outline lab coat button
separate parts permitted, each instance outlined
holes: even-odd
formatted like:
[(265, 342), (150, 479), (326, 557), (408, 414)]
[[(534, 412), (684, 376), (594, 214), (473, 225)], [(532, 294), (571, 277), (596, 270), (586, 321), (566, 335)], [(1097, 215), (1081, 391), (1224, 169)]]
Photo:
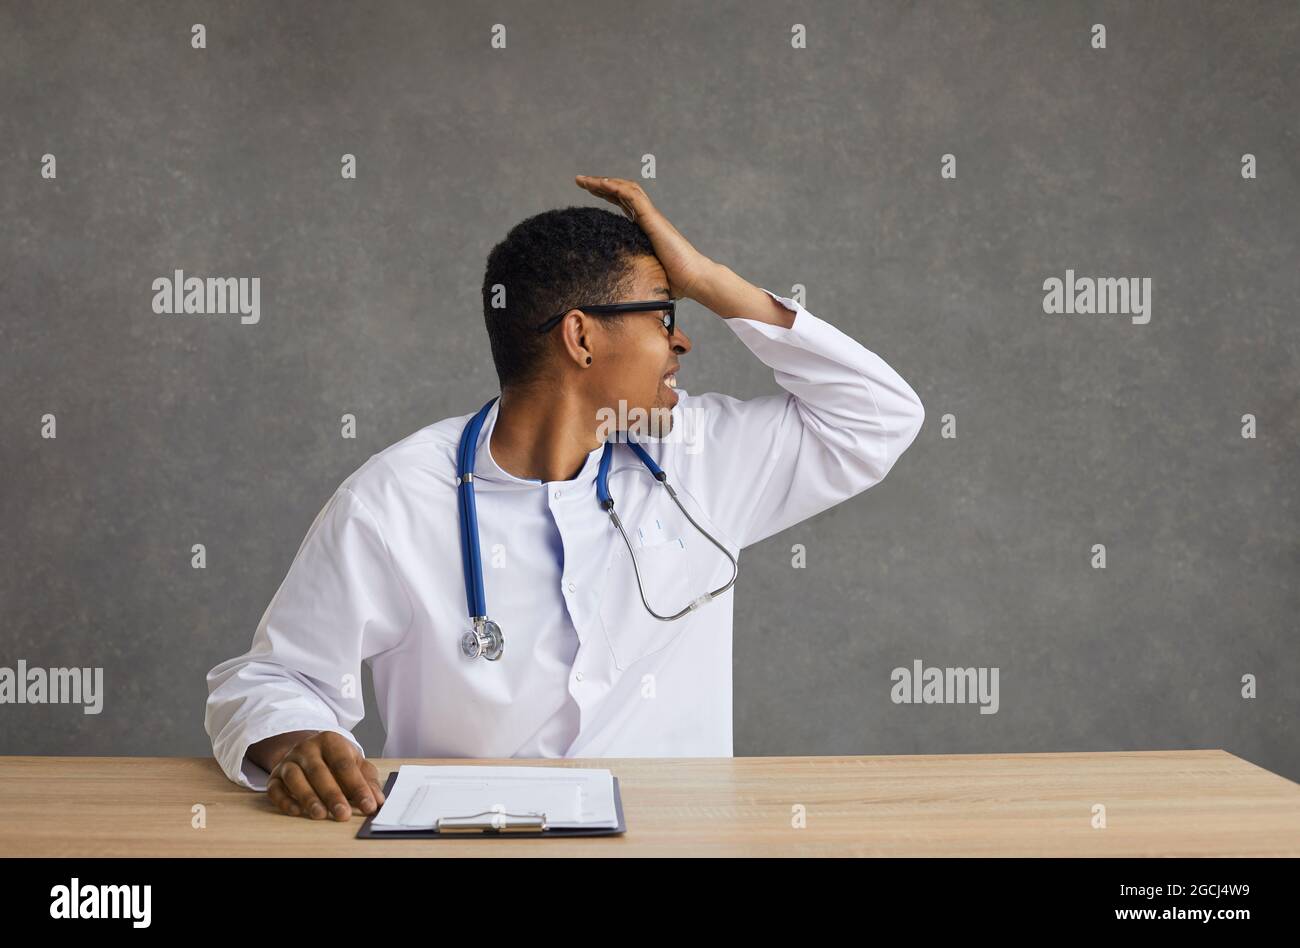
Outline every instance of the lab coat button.
[(557, 499), (561, 498), (562, 491), (558, 489), (556, 491), (555, 489), (553, 496)]
[(568, 585), (568, 589), (571, 593), (576, 591), (576, 587), (574, 583), (570, 582)]
[(577, 672), (575, 675), (576, 680), (581, 681), (583, 680), (583, 675), (581, 672)]

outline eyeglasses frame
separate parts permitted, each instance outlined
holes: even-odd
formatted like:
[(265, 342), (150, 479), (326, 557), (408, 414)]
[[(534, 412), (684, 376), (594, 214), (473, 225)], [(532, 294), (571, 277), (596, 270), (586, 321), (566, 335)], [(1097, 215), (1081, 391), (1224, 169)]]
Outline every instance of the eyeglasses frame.
[(550, 318), (536, 327), (536, 331), (540, 334), (546, 333), (561, 321), (566, 314), (575, 309), (585, 313), (602, 314), (632, 312), (667, 311), (667, 322), (662, 323), (668, 330), (671, 337), (675, 329), (675, 305), (678, 300), (674, 299), (647, 301), (635, 301), (607, 304), (596, 304), (572, 307)]

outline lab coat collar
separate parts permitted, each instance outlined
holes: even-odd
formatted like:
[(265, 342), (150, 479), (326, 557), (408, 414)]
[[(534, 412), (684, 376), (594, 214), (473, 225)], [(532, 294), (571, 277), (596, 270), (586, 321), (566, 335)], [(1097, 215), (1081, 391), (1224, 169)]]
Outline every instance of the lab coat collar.
[[(497, 463), (490, 450), (490, 437), (496, 421), (500, 402), (499, 397), (489, 410), (479, 434), (479, 439), (475, 455), (474, 478), (476, 490), (481, 485), (484, 489), (505, 490), (539, 489), (548, 485), (541, 480), (520, 478), (506, 471)], [(582, 468), (576, 477), (567, 481), (547, 482), (577, 487), (594, 485), (604, 448), (603, 444), (589, 453)]]

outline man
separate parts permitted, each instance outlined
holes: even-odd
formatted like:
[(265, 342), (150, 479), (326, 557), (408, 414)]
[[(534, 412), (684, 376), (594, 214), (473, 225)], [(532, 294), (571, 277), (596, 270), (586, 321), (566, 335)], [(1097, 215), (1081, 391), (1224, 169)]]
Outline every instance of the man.
[[(434, 423), (375, 455), (345, 480), (316, 518), (245, 654), (211, 669), (205, 722), (217, 759), (230, 780), (261, 791), (285, 814), (344, 820), (383, 804), (378, 775), (349, 731), (362, 718), (361, 663), (369, 660), (387, 740), (384, 757), (732, 756), (732, 561), (745, 548), (878, 484), (915, 437), (925, 416), (918, 396), (882, 359), (795, 302), (754, 286), (687, 243), (634, 181), (578, 176), (576, 184), (623, 209), (627, 217), (590, 207), (545, 212), (518, 224), (489, 255), (483, 288), (484, 314), (501, 391), (473, 445), (473, 480), (487, 613), (502, 629), (505, 649), (496, 661), (465, 654), (460, 641), (470, 626), (459, 523), (456, 451), (473, 412)], [(693, 298), (720, 317), (774, 374), (785, 393), (741, 401), (721, 393), (692, 396), (675, 382), (693, 345), (666, 301)], [(624, 534), (598, 502), (596, 486), (607, 439), (612, 442), (607, 481)], [(683, 507), (678, 506), (626, 441), (636, 441), (665, 473)], [(634, 311), (610, 313), (589, 308), (616, 302), (640, 303)]]

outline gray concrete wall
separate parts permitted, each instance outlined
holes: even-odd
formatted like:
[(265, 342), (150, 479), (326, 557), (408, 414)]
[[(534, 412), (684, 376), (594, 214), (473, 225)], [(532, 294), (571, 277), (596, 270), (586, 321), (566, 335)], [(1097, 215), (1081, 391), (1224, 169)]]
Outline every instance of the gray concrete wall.
[[(742, 756), (1223, 748), (1297, 779), (1298, 429), (1298, 6), (1281, 3), (493, 3), (30, 3), (0, 2), (0, 379), (1, 665), (103, 666), (104, 708), (0, 705), (0, 754), (199, 755), (211, 752), (203, 727), (206, 670), (245, 648), (314, 516), (336, 485), (371, 454), (436, 419), (472, 411), (497, 390), (477, 295), (487, 250), (519, 219), (548, 207), (597, 202), (571, 183), (575, 173), (638, 177), (645, 153), (656, 156), (649, 194), (701, 251), (782, 295), (804, 285), (809, 308), (886, 358), (924, 399), (928, 422), (910, 451), (876, 489), (745, 551), (735, 602), (735, 751)], [(684, 388), (749, 397), (777, 390), (771, 374), (708, 311), (688, 303), (681, 313), (695, 343)], [(174, 272), (261, 277), (261, 318), (156, 316), (151, 282)], [(891, 702), (891, 669), (925, 665), (999, 667), (1000, 709)], [(1044, 314), (1044, 280), (1081, 275), (1151, 278), (1151, 318)], [(383, 735), (372, 713), (357, 731), (371, 755)], [(357, 155), (357, 179), (340, 178), (341, 154)], [(191, 48), (191, 24), (207, 25), (207, 49)], [(342, 414), (357, 415), (357, 438), (340, 438)], [(506, 25), (506, 49), (490, 48), (492, 24)], [(206, 569), (191, 568), (192, 544), (206, 545)], [(807, 569), (791, 568), (793, 545), (807, 547)], [(794, 23), (806, 26), (807, 48), (791, 48)], [(1242, 155), (1256, 156), (1257, 178), (1242, 178)], [(1092, 48), (1093, 23), (1106, 25), (1106, 48)], [(1242, 698), (1244, 675), (1257, 676), (1258, 697)], [(43, 155), (55, 155), (57, 178), (41, 177)], [(41, 437), (45, 414), (57, 417), (57, 438)], [(1093, 544), (1106, 545), (1106, 569), (1093, 568)], [(956, 178), (941, 177), (943, 155), (956, 156)]]

